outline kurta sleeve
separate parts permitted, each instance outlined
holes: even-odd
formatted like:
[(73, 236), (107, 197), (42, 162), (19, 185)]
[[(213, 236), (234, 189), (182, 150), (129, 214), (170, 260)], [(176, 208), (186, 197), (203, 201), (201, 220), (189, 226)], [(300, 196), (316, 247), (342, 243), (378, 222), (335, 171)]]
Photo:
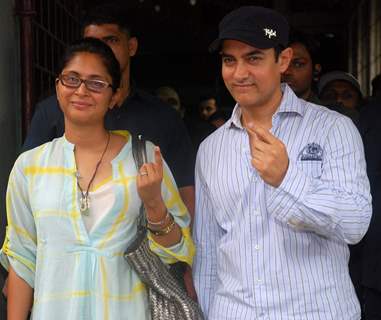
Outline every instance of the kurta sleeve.
[(0, 252), (0, 262), (8, 271), (9, 265), (13, 268), (17, 275), (23, 279), (33, 288), (34, 284), (36, 256), (36, 248), (37, 244), (35, 223), (30, 205), (27, 180), (23, 170), (23, 154), (16, 161), (9, 178), (6, 197), (7, 225), (5, 241)]
[[(165, 161), (164, 161), (163, 170), (162, 195), (165, 205), (181, 229), (182, 235), (180, 242), (170, 247), (165, 247), (154, 241), (150, 233), (148, 234), (149, 242), (151, 250), (157, 254), (161, 258), (163, 262), (170, 264), (180, 261), (186, 262), (188, 265), (192, 265), (193, 257), (195, 253), (195, 247), (191, 237), (190, 226), (190, 216), (185, 205), (182, 201), (172, 174)], [(153, 159), (153, 144), (147, 142), (147, 151), (149, 159)]]

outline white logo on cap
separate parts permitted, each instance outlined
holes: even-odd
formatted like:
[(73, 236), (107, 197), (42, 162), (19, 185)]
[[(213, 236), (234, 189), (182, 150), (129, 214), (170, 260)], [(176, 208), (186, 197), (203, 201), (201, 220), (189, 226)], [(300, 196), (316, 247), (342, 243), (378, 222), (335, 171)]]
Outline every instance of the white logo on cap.
[(265, 36), (269, 38), (270, 40), (272, 37), (276, 37), (276, 31), (272, 29), (266, 28), (262, 29), (265, 31)]

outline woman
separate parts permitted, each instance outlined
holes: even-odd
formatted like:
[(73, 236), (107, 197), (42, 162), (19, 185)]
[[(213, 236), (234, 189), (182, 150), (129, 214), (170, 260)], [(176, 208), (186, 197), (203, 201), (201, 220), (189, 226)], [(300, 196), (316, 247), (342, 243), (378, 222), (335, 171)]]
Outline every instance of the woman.
[(56, 80), (57, 97), (65, 117), (65, 136), (24, 153), (18, 158), (10, 175), (7, 194), (7, 211), (8, 223), (6, 239), (1, 251), (0, 261), (9, 270), (8, 297), (8, 319), (25, 319), (32, 307), (32, 319), (150, 319), (145, 288), (136, 274), (124, 259), (123, 253), (134, 238), (141, 202), (145, 206), (150, 229), (149, 237), (151, 249), (166, 263), (172, 263), (180, 260), (191, 264), (194, 248), (189, 231), (190, 218), (178, 194), (172, 175), (161, 157), (159, 148), (148, 143), (147, 148), (149, 163), (145, 163), (137, 173), (131, 150), (131, 138), (128, 132), (108, 132), (104, 127), (104, 116), (118, 98), (120, 75), (119, 65), (110, 48), (97, 39), (86, 38), (69, 47), (66, 52)]

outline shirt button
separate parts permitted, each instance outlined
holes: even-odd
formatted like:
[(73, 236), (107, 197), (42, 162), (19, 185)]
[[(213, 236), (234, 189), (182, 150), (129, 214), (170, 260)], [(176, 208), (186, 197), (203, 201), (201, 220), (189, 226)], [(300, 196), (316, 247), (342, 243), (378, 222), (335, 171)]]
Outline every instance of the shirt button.
[(260, 212), (258, 210), (254, 210), (253, 213), (255, 216), (260, 216)]
[(257, 283), (260, 284), (262, 283), (262, 279), (257, 279)]
[(260, 246), (258, 244), (254, 246), (255, 250), (259, 250), (260, 248)]

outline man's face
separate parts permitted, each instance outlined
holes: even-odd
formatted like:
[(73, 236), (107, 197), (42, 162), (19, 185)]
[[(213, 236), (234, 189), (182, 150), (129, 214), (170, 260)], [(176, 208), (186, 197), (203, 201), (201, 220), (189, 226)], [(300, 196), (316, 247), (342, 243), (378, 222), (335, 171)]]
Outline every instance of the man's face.
[(350, 83), (344, 80), (334, 80), (327, 84), (324, 88), (320, 96), (320, 98), (323, 103), (328, 105), (333, 103), (341, 105), (346, 108), (353, 109), (359, 106), (360, 100), (360, 95), (356, 88)]
[(265, 107), (272, 102), (276, 95), (276, 91), (280, 89), (280, 79), (281, 73), (285, 71), (290, 60), (291, 54), (291, 49), (288, 49), (288, 55), (282, 53), (276, 62), (274, 49), (259, 49), (239, 41), (233, 40), (224, 40), (222, 47), (222, 77), (227, 88), (237, 103), (244, 108), (261, 107)]
[(290, 45), (293, 50), (293, 56), (289, 66), (282, 76), (282, 81), (287, 83), (292, 89), (298, 97), (304, 98), (308, 98), (311, 88), (313, 77), (313, 66), (310, 54), (309, 53), (304, 45), (300, 43), (294, 43)]
[(87, 26), (84, 30), (84, 37), (91, 37), (96, 38), (102, 41), (108, 45), (112, 50), (117, 59), (120, 64), (121, 69), (122, 73), (129, 67), (130, 61), (130, 57), (134, 56), (136, 52), (137, 48), (137, 39), (133, 37), (130, 38), (127, 33), (121, 30), (118, 25), (114, 24), (102, 24), (100, 25), (91, 25)]
[(200, 117), (204, 120), (208, 120), (208, 119), (212, 114), (216, 112), (217, 108), (216, 101), (214, 98), (210, 98), (201, 102), (199, 105), (199, 111)]

